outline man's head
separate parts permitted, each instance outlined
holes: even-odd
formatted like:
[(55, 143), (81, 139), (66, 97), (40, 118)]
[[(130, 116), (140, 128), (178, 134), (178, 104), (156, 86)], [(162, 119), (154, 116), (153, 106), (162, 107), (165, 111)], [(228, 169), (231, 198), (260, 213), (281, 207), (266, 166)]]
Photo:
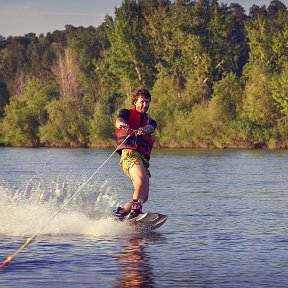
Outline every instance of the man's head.
[(132, 98), (132, 102), (135, 106), (136, 110), (141, 113), (144, 113), (148, 111), (151, 100), (151, 95), (148, 90), (144, 89), (138, 89), (134, 94)]

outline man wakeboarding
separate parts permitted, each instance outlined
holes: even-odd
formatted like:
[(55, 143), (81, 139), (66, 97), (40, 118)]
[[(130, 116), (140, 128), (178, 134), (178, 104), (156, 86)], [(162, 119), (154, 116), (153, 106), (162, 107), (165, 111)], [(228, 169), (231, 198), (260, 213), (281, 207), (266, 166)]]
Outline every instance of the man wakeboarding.
[(132, 219), (142, 214), (142, 205), (148, 200), (149, 194), (149, 179), (151, 176), (149, 169), (149, 161), (154, 142), (151, 135), (155, 130), (158, 123), (147, 114), (151, 101), (151, 95), (147, 89), (139, 89), (134, 94), (132, 98), (132, 103), (134, 107), (130, 109), (124, 109), (119, 112), (115, 125), (116, 127), (116, 134), (118, 147), (117, 152), (121, 156), (120, 165), (124, 172), (132, 181), (134, 188), (132, 199), (125, 203), (123, 207), (119, 207), (113, 211), (118, 220), (123, 221), (128, 215), (128, 219)]

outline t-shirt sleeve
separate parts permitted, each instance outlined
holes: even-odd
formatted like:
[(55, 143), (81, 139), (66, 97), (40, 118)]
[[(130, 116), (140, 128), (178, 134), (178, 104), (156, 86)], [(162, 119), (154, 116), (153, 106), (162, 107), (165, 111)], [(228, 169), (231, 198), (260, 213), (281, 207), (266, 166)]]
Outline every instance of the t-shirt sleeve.
[(126, 122), (129, 120), (130, 112), (128, 109), (122, 109), (119, 113), (117, 118), (121, 118)]
[(147, 113), (147, 123), (148, 125), (152, 125), (154, 127), (154, 131), (155, 130), (157, 126), (157, 122), (149, 115)]

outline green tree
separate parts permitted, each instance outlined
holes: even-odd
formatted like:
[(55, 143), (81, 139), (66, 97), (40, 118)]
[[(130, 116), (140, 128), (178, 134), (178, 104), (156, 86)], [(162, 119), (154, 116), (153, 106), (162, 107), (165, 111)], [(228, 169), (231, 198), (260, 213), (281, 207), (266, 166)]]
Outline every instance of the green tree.
[(164, 77), (164, 82), (170, 77), (170, 87), (173, 91), (173, 94), (177, 101), (181, 100), (190, 105), (194, 102), (200, 101), (207, 92), (207, 88), (209, 88), (205, 82), (209, 73), (210, 58), (203, 44), (203, 37), (201, 33), (203, 30), (203, 18), (201, 13), (204, 8), (199, 12), (198, 8), (188, 1), (177, 1), (172, 5), (167, 5), (167, 3), (163, 3), (154, 9), (152, 15), (146, 16), (147, 22), (145, 31), (151, 42), (155, 56), (158, 62), (157, 66), (158, 72), (157, 78)]
[(1, 81), (0, 82), (0, 118), (2, 117), (4, 110), (5, 105), (8, 104), (9, 96), (9, 91), (8, 93), (7, 88), (6, 83), (5, 83)]
[(199, 147), (206, 147), (213, 146), (214, 138), (217, 137), (217, 130), (214, 129), (213, 123), (211, 117), (211, 116), (214, 117), (209, 113), (209, 109), (207, 105), (208, 104), (197, 104), (192, 107), (192, 110), (190, 116), (187, 120), (186, 124), (191, 135), (192, 140), (198, 148)]
[(251, 17), (253, 19), (257, 19), (259, 17), (263, 18), (267, 17), (267, 10), (265, 5), (259, 6), (255, 4), (254, 5), (253, 4), (251, 8), (250, 6), (249, 13), (249, 17)]
[(102, 84), (109, 80), (107, 76), (104, 80), (102, 76), (105, 72), (101, 71), (105, 56), (106, 51), (109, 46), (107, 38), (105, 34), (104, 27), (102, 24), (99, 28), (90, 27), (86, 28), (81, 27), (73, 30), (73, 32), (68, 38), (68, 45), (79, 68), (79, 73), (78, 77), (80, 78), (81, 88), (83, 94), (82, 105), (87, 115), (92, 116), (94, 112), (95, 103), (103, 97), (108, 85)]
[(271, 47), (275, 56), (273, 57), (275, 62), (275, 70), (278, 74), (283, 68), (286, 69), (285, 66), (287, 65), (288, 59), (288, 12), (284, 12), (286, 13), (278, 13), (272, 17), (274, 19), (270, 21), (273, 28), (273, 34), (271, 35), (272, 41), (272, 47)]
[(192, 142), (194, 146), (203, 147), (215, 146), (220, 148), (234, 145), (233, 144), (233, 138), (231, 135), (231, 124), (237, 119), (239, 111), (241, 111), (242, 101), (242, 93), (243, 85), (238, 77), (234, 73), (229, 73), (221, 80), (214, 84), (213, 90), (214, 90), (211, 100), (207, 103), (199, 104), (193, 106), (191, 112), (178, 115), (182, 119), (182, 126), (184, 122), (185, 132), (181, 134), (189, 141)]
[(45, 143), (45, 145), (62, 146), (68, 147), (69, 146), (86, 146), (88, 141), (87, 120), (79, 108), (78, 103), (75, 99), (69, 99), (64, 98), (60, 99), (55, 99), (47, 104), (46, 108), (48, 115), (48, 120), (45, 124), (40, 127), (40, 136), (41, 142)]
[(48, 121), (40, 128), (41, 142), (45, 142), (47, 145), (72, 146), (85, 146), (88, 140), (87, 123), (87, 118), (83, 111), (81, 102), (83, 98), (81, 78), (79, 66), (73, 55), (71, 48), (65, 48), (63, 55), (60, 55), (53, 69), (60, 91), (60, 99), (55, 99), (47, 104)]
[(140, 1), (132, 0), (125, 0), (120, 8), (116, 8), (115, 13), (115, 21), (113, 21), (111, 17), (107, 17), (105, 21), (106, 33), (111, 47), (107, 56), (107, 63), (112, 71), (118, 76), (122, 83), (125, 92), (129, 94), (141, 85), (147, 87), (152, 87), (155, 75), (154, 67), (155, 63), (149, 41), (143, 32), (143, 28), (145, 25), (145, 20), (143, 16), (143, 9)]
[(172, 77), (165, 77), (161, 76), (157, 81), (151, 91), (152, 95), (152, 104), (149, 110), (149, 114), (151, 113), (152, 118), (155, 118), (158, 124), (156, 132), (156, 137), (158, 144), (162, 146), (166, 146), (172, 142), (176, 142), (176, 137), (175, 135), (177, 128), (174, 124), (175, 124), (175, 116), (183, 109), (183, 104), (177, 96), (174, 90), (170, 88), (174, 86)]
[(223, 73), (236, 72), (240, 70), (238, 66), (239, 64), (240, 58), (244, 52), (243, 49), (246, 47), (238, 40), (245, 37), (244, 36), (240, 26), (236, 24), (232, 16), (231, 12), (224, 6), (220, 6), (217, 1), (212, 1), (210, 8), (210, 13), (209, 22), (207, 26), (208, 34), (208, 48), (211, 60), (211, 67), (210, 65), (211, 73), (213, 76), (212, 80), (217, 79), (221, 79)]
[(109, 46), (108, 41), (106, 37), (103, 25), (98, 28), (91, 27), (87, 28), (80, 27), (73, 32), (73, 34), (69, 35), (68, 40), (68, 47), (72, 49), (73, 54), (76, 58), (80, 69), (85, 75), (92, 78), (95, 77), (95, 68), (97, 64), (97, 61), (101, 59), (105, 55), (105, 51)]
[(240, 78), (238, 78), (234, 73), (230, 73), (223, 77), (221, 81), (216, 82), (213, 88), (213, 96), (211, 100), (208, 105), (207, 113), (209, 121), (209, 126), (211, 126), (214, 135), (213, 142), (217, 147), (222, 147), (231, 146), (235, 144), (233, 134), (238, 132), (237, 130), (232, 132), (233, 123), (237, 120), (242, 110), (243, 100), (243, 84)]
[(23, 36), (19, 39), (13, 39), (8, 38), (6, 47), (0, 51), (0, 75), (1, 79), (5, 82), (10, 93), (12, 96), (18, 92), (18, 87), (15, 83), (15, 79), (21, 74), (27, 76), (29, 69), (28, 70), (29, 62), (26, 53), (28, 42)]
[(255, 65), (246, 67), (245, 74), (248, 79), (246, 83), (245, 94), (245, 98), (243, 102), (243, 112), (246, 117), (257, 124), (265, 127), (271, 127), (275, 123), (276, 111), (276, 105), (275, 101), (272, 96), (269, 75), (263, 67)]
[(103, 142), (113, 138), (114, 130), (114, 124), (111, 117), (110, 113), (107, 113), (107, 103), (102, 103), (102, 101), (100, 101), (96, 104), (93, 116), (90, 121), (90, 141), (92, 145), (96, 145)]
[(221, 113), (221, 115), (229, 120), (236, 119), (242, 110), (243, 102), (243, 94), (244, 85), (241, 79), (234, 74), (233, 73), (229, 73), (219, 81), (214, 84), (213, 89), (213, 96), (212, 100), (217, 98), (223, 110)]
[(281, 12), (286, 12), (287, 10), (287, 9), (286, 5), (282, 2), (278, 0), (272, 0), (270, 3), (270, 4), (267, 9), (268, 14), (269, 16), (273, 16), (278, 13)]
[(249, 62), (254, 63), (259, 65), (263, 65), (269, 69), (274, 62), (272, 47), (272, 39), (270, 31), (271, 27), (269, 27), (269, 24), (266, 18), (262, 17), (259, 17), (254, 20), (250, 22), (248, 22), (246, 26), (247, 36), (249, 40), (249, 49), (250, 47), (249, 56)]
[(279, 109), (287, 118), (288, 120), (288, 64), (286, 64), (286, 69), (283, 69), (281, 73), (279, 75), (277, 74), (275, 75), (271, 84), (272, 88), (272, 95), (276, 102), (277, 102)]
[(9, 105), (6, 106), (4, 110), (4, 117), (1, 123), (2, 137), (3, 143), (13, 145), (36, 146), (40, 144), (39, 133), (39, 127), (45, 123), (46, 119), (46, 111), (45, 107), (50, 98), (54, 97), (56, 93), (56, 89), (54, 85), (48, 84), (44, 84), (36, 78), (31, 79), (25, 87), (25, 91), (23, 95), (11, 96)]

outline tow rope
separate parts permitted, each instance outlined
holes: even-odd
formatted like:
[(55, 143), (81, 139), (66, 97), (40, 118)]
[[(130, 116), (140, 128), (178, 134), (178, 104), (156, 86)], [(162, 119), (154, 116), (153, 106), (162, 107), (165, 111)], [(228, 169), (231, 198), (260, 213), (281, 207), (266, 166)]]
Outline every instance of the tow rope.
[(133, 129), (128, 128), (126, 129), (132, 132), (127, 135), (127, 136), (117, 147), (111, 154), (99, 167), (80, 187), (67, 201), (51, 218), (46, 224), (41, 227), (38, 232), (31, 237), (27, 239), (25, 243), (16, 251), (11, 255), (4, 260), (0, 266), (0, 270), (4, 267), (8, 265), (23, 249), (33, 242), (36, 237), (46, 228), (61, 211), (69, 204), (82, 189), (98, 172), (110, 159), (116, 152), (133, 133), (137, 133), (137, 130), (133, 130)]

